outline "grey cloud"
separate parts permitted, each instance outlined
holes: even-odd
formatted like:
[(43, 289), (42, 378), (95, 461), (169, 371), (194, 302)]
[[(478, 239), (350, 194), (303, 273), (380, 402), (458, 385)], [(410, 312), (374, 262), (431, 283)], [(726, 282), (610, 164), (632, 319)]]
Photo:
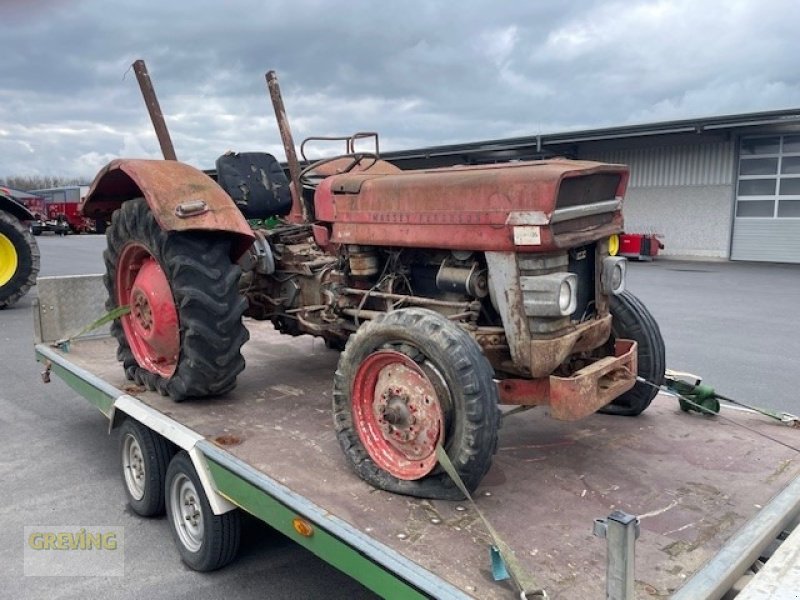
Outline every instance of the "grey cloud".
[(569, 129), (800, 106), (800, 80), (792, 62), (800, 49), (793, 25), (800, 21), (800, 6), (790, 0), (766, 4), (754, 1), (703, 3), (675, 0), (668, 2), (403, 2), (263, 1), (81, 2), (43, 0), (0, 5), (0, 34), (9, 50), (0, 59), (0, 175), (34, 173), (90, 176), (109, 158), (127, 153), (159, 155), (130, 66), (134, 58), (146, 58), (181, 159), (206, 168), (225, 150), (266, 149), (283, 156), (262, 78), (268, 68), (277, 69), (296, 136), (379, 130), (385, 148), (401, 148)]

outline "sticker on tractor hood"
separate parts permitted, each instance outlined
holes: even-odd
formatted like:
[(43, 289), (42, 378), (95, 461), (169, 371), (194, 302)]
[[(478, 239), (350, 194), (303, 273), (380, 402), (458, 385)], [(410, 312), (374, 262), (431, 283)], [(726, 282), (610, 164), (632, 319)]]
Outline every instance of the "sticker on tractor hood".
[(514, 244), (520, 246), (536, 246), (541, 245), (541, 230), (540, 226), (516, 226), (513, 228)]

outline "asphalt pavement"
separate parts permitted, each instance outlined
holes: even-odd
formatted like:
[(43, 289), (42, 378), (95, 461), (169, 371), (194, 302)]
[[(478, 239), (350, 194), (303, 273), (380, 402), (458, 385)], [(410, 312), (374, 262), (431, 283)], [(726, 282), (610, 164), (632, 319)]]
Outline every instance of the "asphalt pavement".
[[(17, 306), (0, 312), (0, 524), (0, 596), (12, 598), (66, 598), (87, 597), (122, 598), (224, 598), (232, 600), (256, 598), (369, 598), (373, 596), (361, 586), (259, 522), (248, 519), (240, 559), (223, 570), (208, 574), (193, 573), (180, 562), (164, 519), (142, 519), (128, 510), (119, 474), (116, 434), (108, 435), (104, 417), (56, 377), (46, 386), (40, 381), (40, 366), (33, 360), (31, 305), (35, 288)], [(628, 288), (645, 302), (660, 324), (666, 342), (669, 367), (699, 373), (722, 394), (768, 407), (800, 414), (797, 385), (800, 330), (796, 313), (800, 303), (800, 265), (659, 261), (629, 264)], [(24, 526), (124, 526), (125, 575), (121, 577), (26, 577), (23, 570)], [(102, 273), (103, 236), (38, 237), (42, 256), (42, 275)]]

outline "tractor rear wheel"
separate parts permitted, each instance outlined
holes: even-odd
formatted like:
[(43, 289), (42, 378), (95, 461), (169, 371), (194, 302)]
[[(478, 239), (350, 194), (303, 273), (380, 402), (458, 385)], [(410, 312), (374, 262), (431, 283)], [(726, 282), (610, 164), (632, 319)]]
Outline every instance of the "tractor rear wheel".
[[(627, 291), (610, 298), (610, 311), (612, 315), (612, 331), (615, 338), (632, 339), (638, 343), (638, 376), (656, 385), (663, 384), (666, 365), (664, 342), (657, 322), (645, 306), (636, 296)], [(648, 407), (659, 391), (656, 387), (638, 381), (633, 387), (599, 411), (608, 414), (627, 416), (638, 416)]]
[(496, 448), (499, 423), (498, 397), (492, 369), (477, 343), (462, 329), (442, 315), (426, 309), (408, 308), (387, 313), (363, 325), (349, 340), (340, 358), (334, 380), (333, 409), (337, 436), (348, 462), (361, 478), (376, 487), (397, 493), (426, 498), (445, 499), (463, 499), (462, 495), (450, 478), (437, 464), (436, 445), (441, 444), (468, 489), (474, 490), (490, 467)]
[(30, 231), (14, 216), (0, 209), (0, 309), (11, 306), (21, 298), (35, 284), (37, 275), (39, 271), (40, 259), (39, 249)]
[(223, 394), (233, 388), (238, 374), (245, 367), (240, 349), (249, 336), (241, 320), (247, 302), (238, 292), (240, 269), (230, 258), (231, 241), (223, 235), (205, 232), (163, 232), (143, 198), (128, 201), (115, 212), (107, 232), (108, 247), (104, 254), (106, 269), (104, 281), (109, 294), (108, 310), (128, 305), (131, 312), (114, 321), (111, 329), (119, 344), (117, 356), (122, 362), (127, 378), (180, 402), (186, 398)]

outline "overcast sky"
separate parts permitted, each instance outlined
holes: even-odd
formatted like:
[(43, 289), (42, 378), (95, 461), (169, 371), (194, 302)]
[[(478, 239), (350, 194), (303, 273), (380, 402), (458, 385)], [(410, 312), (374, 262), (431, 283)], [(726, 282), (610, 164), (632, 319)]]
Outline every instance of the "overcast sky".
[(180, 159), (205, 169), (224, 151), (267, 150), (284, 159), (263, 76), (268, 69), (277, 70), (295, 138), (378, 130), (385, 150), (683, 118), (800, 107), (799, 0), (657, 1), (438, 1), (186, 0), (136, 1), (0, 0), (0, 176), (38, 174), (92, 177), (102, 165), (113, 158), (161, 156), (130, 66), (136, 58), (145, 58)]

